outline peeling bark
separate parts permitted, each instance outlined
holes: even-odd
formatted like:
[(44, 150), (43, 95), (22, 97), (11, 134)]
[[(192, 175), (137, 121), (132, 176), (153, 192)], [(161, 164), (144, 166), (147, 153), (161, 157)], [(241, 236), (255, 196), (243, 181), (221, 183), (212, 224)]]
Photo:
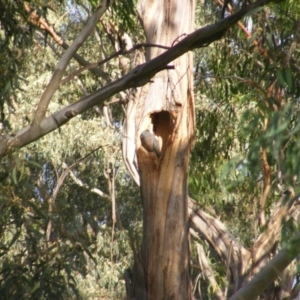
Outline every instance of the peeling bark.
[[(259, 235), (251, 249), (247, 249), (242, 246), (228, 230), (221, 221), (216, 218), (209, 215), (199, 208), (198, 204), (189, 198), (189, 207), (190, 228), (191, 236), (195, 239), (203, 239), (207, 241), (218, 255), (225, 268), (228, 268), (230, 272), (229, 288), (226, 297), (235, 296), (231, 299), (257, 299), (246, 296), (242, 296), (246, 298), (235, 297), (236, 292), (245, 286), (250, 282), (257, 282), (255, 278), (261, 278), (260, 274), (267, 264), (272, 270), (272, 252), (280, 236), (283, 223), (291, 218), (297, 218), (299, 214), (299, 209), (300, 197), (299, 195), (291, 199), (282, 199), (275, 208), (272, 216), (266, 226), (266, 230)], [(292, 295), (296, 294), (299, 286), (292, 288), (291, 281), (295, 273), (295, 269), (292, 266), (282, 274), (273, 269), (273, 273), (269, 270), (266, 274), (272, 274), (268, 279), (268, 285), (265, 280), (264, 286), (266, 290), (259, 288), (260, 293), (255, 295), (260, 295), (262, 299), (271, 299), (270, 294), (276, 293), (274, 285), (270, 285), (274, 279), (275, 273), (281, 277), (279, 281), (281, 293), (285, 295), (289, 295), (293, 299)], [(287, 267), (287, 261), (281, 255), (279, 265), (284, 259), (282, 270)], [(298, 245), (299, 241), (295, 239), (292, 245)], [(255, 288), (253, 284), (251, 289)], [(274, 264), (277, 265), (276, 259)]]
[[(169, 70), (162, 71), (154, 77), (148, 85), (142, 88), (141, 96), (137, 103), (135, 120), (136, 128), (135, 142), (137, 149), (137, 157), (143, 208), (143, 238), (140, 259), (140, 268), (134, 269), (133, 280), (136, 299), (191, 299), (191, 290), (189, 276), (189, 253), (187, 215), (187, 181), (189, 154), (194, 135), (194, 113), (192, 67), (192, 54), (188, 53), (173, 61)], [(153, 2), (146, 0), (141, 0), (138, 5), (138, 10), (146, 35), (147, 43), (160, 44), (171, 47), (179, 36), (192, 32), (194, 23), (194, 0), (186, 1), (184, 6), (177, 1)], [(146, 60), (148, 61), (162, 54), (166, 50), (154, 47), (147, 49)]]
[[(213, 42), (221, 38), (224, 32), (248, 13), (258, 7), (274, 2), (280, 2), (284, 0), (257, 0), (256, 2), (246, 5), (239, 11), (230, 16), (223, 19), (211, 25), (201, 28), (190, 34), (185, 33), (184, 38), (174, 45), (167, 51), (147, 63), (137, 67), (130, 72), (125, 76), (109, 84), (93, 93), (62, 109), (56, 112), (48, 118), (44, 118), (40, 123), (36, 122), (37, 126), (27, 126), (17, 132), (15, 137), (4, 139), (0, 141), (0, 158), (5, 156), (28, 144), (57, 129), (66, 123), (78, 114), (82, 113), (93, 106), (101, 104), (107, 99), (117, 93), (129, 88), (143, 86), (158, 72), (165, 69), (168, 63), (179, 57), (185, 53), (195, 48), (204, 47)], [(52, 95), (56, 90), (51, 88)], [(55, 76), (60, 76), (63, 74), (59, 73)], [(40, 120), (43, 112), (40, 113)]]

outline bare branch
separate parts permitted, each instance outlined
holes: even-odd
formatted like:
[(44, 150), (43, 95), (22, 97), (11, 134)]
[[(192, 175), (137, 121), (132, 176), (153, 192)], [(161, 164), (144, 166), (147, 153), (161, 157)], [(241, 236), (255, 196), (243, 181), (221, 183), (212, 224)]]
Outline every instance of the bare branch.
[[(85, 183), (80, 179), (70, 170), (69, 172), (70, 176), (77, 185), (86, 189), (90, 190), (90, 192), (92, 192), (100, 196), (101, 197), (108, 199), (110, 199), (110, 196), (99, 189), (97, 188), (92, 188), (87, 184)], [(68, 168), (68, 167), (64, 162), (63, 164), (63, 168)]]
[[(109, 77), (107, 73), (106, 73), (102, 70), (101, 69), (96, 67), (97, 68), (92, 68), (88, 70), (93, 73), (95, 76), (103, 78), (107, 81), (109, 81)], [(82, 66), (86, 66), (90, 65), (90, 62), (86, 61), (83, 57), (76, 53), (73, 56), (74, 59)], [(61, 45), (60, 45), (63, 49), (67, 50), (69, 47), (69, 45), (63, 41)], [(54, 47), (51, 43), (48, 42), (48, 45), (57, 56), (58, 54)], [(43, 35), (41, 32), (37, 32), (35, 33), (41, 37), (43, 37)]]
[(202, 210), (200, 210), (196, 202), (189, 198), (188, 208), (189, 206), (190, 228), (192, 229), (198, 234), (198, 238), (205, 239), (212, 247), (216, 251), (224, 266), (228, 266), (233, 281), (229, 283), (229, 294), (238, 289), (242, 284), (243, 277), (250, 272), (248, 268), (252, 266), (250, 264), (243, 264), (242, 261), (250, 261), (251, 257), (250, 251), (246, 249), (237, 241), (220, 220), (209, 215)]
[(201, 269), (209, 283), (211, 287), (212, 291), (212, 292), (215, 297), (214, 299), (224, 300), (225, 298), (219, 287), (212, 270), (209, 264), (202, 245), (198, 243), (197, 244), (197, 249), (199, 264)]
[[(280, 276), (281, 281), (280, 282), (280, 288), (281, 286), (279, 299), (291, 299), (289, 300), (297, 299), (297, 295), (298, 297), (299, 295), (299, 284), (298, 287), (295, 279), (297, 275), (297, 271), (298, 271), (296, 260), (294, 260), (282, 273)], [(293, 294), (296, 292), (295, 287), (298, 291), (298, 292), (297, 294)]]
[(165, 49), (170, 49), (170, 47), (154, 44), (142, 43), (134, 46), (131, 49), (127, 50), (125, 49), (121, 49), (99, 62), (87, 65), (78, 69), (71, 74), (65, 78), (61, 80), (60, 84), (63, 84), (69, 81), (76, 76), (86, 70), (93, 69), (102, 65), (106, 63), (116, 57), (123, 55), (129, 54), (139, 49), (149, 47), (155, 47)]
[(279, 252), (251, 281), (233, 295), (229, 300), (250, 300), (254, 299), (264, 291), (270, 283), (274, 281), (277, 277), (281, 275), (283, 271), (295, 258), (299, 254), (300, 242), (300, 233), (292, 239), (287, 247)]
[(269, 256), (270, 252), (277, 241), (278, 241), (282, 226), (283, 222), (291, 218), (298, 211), (300, 202), (300, 195), (298, 195), (290, 200), (284, 199), (278, 202), (275, 208), (271, 218), (268, 223), (265, 231), (260, 234), (252, 248), (254, 269), (254, 274), (259, 272), (265, 263)]
[(28, 2), (24, 2), (24, 8), (27, 13), (29, 13), (28, 21), (32, 24), (37, 26), (41, 29), (45, 31), (50, 34), (50, 35), (54, 40), (57, 44), (61, 45), (63, 44), (63, 40), (62, 39), (55, 31), (52, 26), (49, 25), (45, 18), (42, 17), (36, 10), (32, 10), (32, 8)]
[(50, 101), (53, 95), (57, 89), (64, 72), (69, 62), (74, 55), (78, 49), (83, 43), (96, 25), (99, 19), (104, 13), (107, 8), (106, 3), (108, 1), (102, 0), (102, 2), (92, 17), (88, 21), (86, 25), (81, 32), (76, 38), (73, 43), (63, 55), (58, 64), (51, 79), (40, 100), (37, 108), (35, 114), (33, 122), (33, 126), (40, 125), (45, 115)]
[[(148, 62), (140, 65), (135, 68), (123, 77), (113, 82), (55, 113), (50, 117), (43, 119), (49, 102), (59, 84), (66, 66), (65, 58), (61, 60), (64, 68), (62, 69), (58, 68), (54, 74), (50, 83), (44, 93), (39, 106), (34, 124), (38, 126), (29, 126), (22, 129), (17, 133), (15, 137), (3, 140), (0, 144), (0, 158), (38, 139), (63, 125), (77, 115), (96, 105), (103, 103), (108, 98), (117, 93), (132, 87), (138, 87), (148, 83), (153, 76), (161, 70), (166, 69), (168, 64), (185, 53), (193, 49), (200, 47), (204, 47), (216, 40), (220, 39), (225, 31), (245, 15), (254, 9), (272, 2), (279, 2), (283, 0), (259, 0), (255, 2), (243, 7), (240, 11), (217, 22), (197, 30), (183, 39), (170, 49)], [(96, 12), (95, 19), (99, 12), (101, 9)], [(89, 24), (94, 20), (92, 16)], [(43, 102), (46, 106), (41, 106)]]
[[(94, 187), (91, 187), (76, 176), (71, 170), (73, 167), (81, 161), (85, 159), (100, 148), (102, 148), (105, 146), (102, 146), (95, 149), (85, 156), (81, 158), (74, 163), (70, 166), (69, 165), (68, 167), (66, 163), (63, 163), (63, 167), (65, 170), (63, 174), (67, 174), (69, 173), (74, 182), (79, 186), (84, 188), (90, 191), (91, 192), (96, 194), (103, 198), (108, 200), (111, 204), (112, 200), (112, 197), (99, 189)], [(116, 224), (117, 222), (118, 229), (122, 231), (123, 227), (121, 219), (117, 205), (115, 203)]]
[[(270, 258), (270, 254), (279, 238), (283, 222), (291, 218), (296, 217), (299, 212), (300, 198), (300, 194), (295, 197), (288, 200), (288, 198), (278, 202), (264, 232), (260, 234), (250, 251), (246, 249), (241, 245), (235, 239), (222, 223), (217, 219), (200, 210), (198, 204), (189, 198), (190, 232), (193, 237), (206, 240), (213, 248), (219, 256), (222, 261), (224, 266), (229, 266), (230, 276), (229, 277), (233, 279), (228, 294), (231, 295), (252, 278), (255, 274), (259, 274)], [(255, 299), (251, 297), (247, 298), (235, 298), (238, 299)], [(245, 264), (242, 262), (248, 262)]]
[[(207, 214), (207, 213), (200, 209), (196, 202), (189, 197), (189, 204), (188, 202), (190, 221), (190, 225), (196, 232), (211, 244), (226, 266), (228, 261), (228, 254), (231, 247), (236, 250), (239, 255), (243, 255), (248, 256), (249, 252), (240, 244), (228, 230), (221, 221)], [(234, 260), (237, 264), (236, 258), (231, 260), (233, 264)]]
[[(261, 227), (265, 226), (266, 222), (265, 212), (266, 208), (267, 200), (271, 187), (271, 176), (270, 167), (267, 158), (267, 149), (266, 147), (262, 147), (261, 158), (264, 174), (264, 185), (262, 194), (260, 198), (260, 208), (259, 217), (260, 225)], [(268, 118), (264, 118), (263, 128), (263, 132), (267, 131), (268, 122)]]

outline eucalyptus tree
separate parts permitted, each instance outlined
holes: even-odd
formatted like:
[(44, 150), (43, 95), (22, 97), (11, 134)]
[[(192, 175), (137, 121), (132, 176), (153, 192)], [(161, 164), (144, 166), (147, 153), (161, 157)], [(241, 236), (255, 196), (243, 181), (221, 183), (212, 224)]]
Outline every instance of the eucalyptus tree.
[[(298, 57), (296, 44), (286, 42), (295, 36), (299, 23), (298, 8), (298, 3), (294, 2), (288, 9), (284, 4), (278, 7), (276, 14), (269, 8), (258, 11), (250, 17), (239, 23), (237, 28), (228, 34), (229, 44), (226, 40), (215, 42), (208, 52), (204, 49), (198, 50), (202, 55), (196, 64), (196, 79), (195, 98), (197, 99), (196, 122), (198, 126), (197, 140), (192, 157), (190, 185), (190, 195), (198, 201), (212, 216), (219, 216), (228, 229), (222, 227), (220, 223), (202, 213), (193, 215), (191, 226), (197, 230), (191, 232), (199, 242), (204, 235), (208, 243), (201, 242), (201, 247), (195, 246), (194, 251), (198, 256), (195, 265), (199, 260), (207, 279), (195, 276), (195, 282), (200, 281), (204, 287), (202, 293), (208, 285), (215, 287), (224, 286), (224, 277), (230, 269), (245, 269), (232, 277), (226, 277), (231, 283), (228, 288), (235, 290), (248, 281), (266, 265), (267, 261), (283, 248), (294, 233), (298, 231), (298, 198), (299, 189), (298, 185), (299, 167), (298, 162), (292, 158), (298, 150), (297, 142), (299, 118), (298, 100), (299, 96)], [(286, 297), (297, 298), (299, 288), (297, 279), (299, 266), (294, 260), (277, 281), (271, 284), (260, 297), (267, 299), (274, 297), (282, 298)], [(218, 270), (218, 276), (205, 264), (207, 260), (202, 247), (207, 251), (213, 271)], [(220, 295), (218, 287), (209, 293)], [(233, 239), (228, 234), (228, 230), (239, 240)], [(228, 253), (236, 253), (228, 261)], [(252, 285), (252, 292), (259, 292)], [(248, 294), (249, 299), (254, 298), (253, 294)], [(286, 56), (292, 50), (292, 56)], [(288, 13), (279, 15), (284, 10)], [(279, 29), (285, 27), (284, 32)]]
[[(238, 11), (210, 25), (194, 31), (195, 5), (193, 1), (187, 1), (184, 6), (178, 0), (164, 3), (141, 1), (136, 5), (146, 39), (145, 43), (134, 45), (133, 39), (111, 22), (109, 27), (103, 20), (102, 24), (117, 53), (99, 62), (91, 64), (76, 52), (93, 31), (110, 4), (106, 1), (102, 1), (70, 47), (37, 12), (33, 10), (24, 2), (28, 22), (48, 33), (59, 46), (66, 49), (42, 95), (29, 125), (16, 132), (15, 137), (4, 136), (0, 146), (0, 153), (2, 157), (32, 142), (70, 122), (75, 117), (86, 112), (90, 108), (103, 104), (103, 114), (110, 126), (109, 109), (114, 101), (105, 102), (108, 98), (120, 92), (118, 102), (125, 106), (126, 111), (122, 134), (124, 162), (136, 183), (140, 186), (143, 211), (143, 237), (141, 250), (135, 250), (133, 274), (126, 273), (128, 298), (145, 299), (191, 299), (192, 295), (189, 274), (190, 259), (188, 237), (189, 229), (196, 241), (195, 246), (202, 271), (212, 288), (212, 294), (219, 298), (231, 296), (261, 270), (271, 254), (280, 232), (282, 216), (287, 213), (296, 214), (296, 198), (288, 198), (284, 205), (273, 208), (275, 213), (266, 223), (266, 195), (270, 180), (266, 181), (263, 195), (259, 204), (260, 226), (268, 228), (259, 235), (251, 251), (238, 241), (218, 219), (205, 213), (193, 200), (188, 198), (187, 180), (190, 151), (195, 139), (195, 118), (192, 73), (194, 69), (190, 51), (207, 46), (223, 37), (227, 30), (249, 12), (268, 3), (280, 1), (258, 1), (237, 6)], [(102, 87), (90, 93), (86, 91), (83, 98), (57, 109), (50, 106), (60, 85), (75, 78), (87, 69), (97, 76)], [(249, 139), (246, 130), (247, 124), (243, 127), (236, 126), (232, 130), (233, 135), (239, 134), (239, 141), (234, 136), (229, 144), (236, 147), (233, 151), (215, 144), (209, 144), (209, 149), (200, 149), (200, 162), (194, 157), (195, 166), (200, 166), (207, 173), (203, 162), (206, 158), (201, 151), (209, 155), (223, 152), (224, 161), (232, 157), (238, 147), (244, 147), (251, 142), (252, 148), (244, 150), (243, 155), (249, 154), (247, 163), (257, 157), (250, 154), (279, 130), (270, 133), (267, 129), (259, 140)], [(215, 251), (226, 270), (228, 286), (220, 288), (212, 273), (207, 272), (209, 265), (200, 242), (206, 241)], [(131, 68), (120, 58), (120, 78), (111, 78), (105, 69), (110, 59), (121, 55), (130, 55)], [(114, 175), (115, 169), (109, 164), (105, 175), (110, 188), (107, 194), (115, 206)], [(207, 60), (198, 63), (195, 67), (212, 73), (220, 61), (225, 64), (227, 60), (219, 57), (219, 61)], [(63, 79), (66, 69), (73, 57), (80, 64), (80, 68)], [(291, 75), (287, 68), (277, 68), (277, 80), (284, 73), (283, 83), (289, 84)], [(274, 272), (260, 289), (250, 291), (262, 296), (267, 284), (273, 280)], [(245, 115), (238, 115), (238, 119), (249, 123), (249, 111), (245, 110)], [(237, 55), (237, 41), (231, 40), (233, 55)], [(201, 108), (207, 109), (217, 104), (211, 101), (206, 108), (202, 102), (197, 118), (201, 112)], [(202, 146), (208, 143), (204, 136), (196, 136)], [(234, 181), (235, 168), (228, 169), (233, 173), (223, 171)], [(240, 161), (239, 170), (246, 173), (246, 165)], [(132, 53), (144, 47), (146, 54), (139, 52), (135, 58)], [(117, 211), (113, 210), (113, 223), (118, 223)], [(207, 5), (221, 14), (222, 8), (217, 9), (211, 2)], [(222, 125), (218, 124), (214, 130), (224, 133)], [(275, 119), (282, 118), (283, 110), (274, 115)], [(210, 87), (214, 79), (210, 78), (204, 83)], [(272, 13), (261, 23), (272, 21)], [(208, 126), (202, 131), (211, 138)], [(62, 173), (62, 178), (72, 171), (67, 167), (66, 172)], [(207, 117), (220, 117), (210, 111)], [(230, 84), (230, 95), (233, 95), (234, 84)], [(228, 94), (227, 84), (220, 86)], [(291, 260), (298, 253), (291, 251)], [(108, 151), (107, 156), (113, 156), (114, 151)], [(288, 260), (282, 264), (281, 268), (289, 264)], [(259, 178), (260, 174), (256, 172), (253, 177)], [(249, 86), (256, 85), (249, 79)], [(51, 114), (47, 116), (47, 109), (51, 109)], [(298, 244), (293, 241), (292, 250)], [(205, 98), (195, 94), (204, 102)], [(206, 115), (199, 119), (208, 120)], [(240, 53), (240, 60), (246, 59)], [(201, 133), (201, 123), (197, 122), (199, 128)], [(47, 228), (53, 228), (50, 221)], [(269, 178), (265, 170), (264, 178)], [(230, 166), (236, 166), (232, 160)], [(104, 36), (98, 35), (99, 41)], [(77, 175), (73, 173), (74, 181)], [(77, 184), (83, 184), (77, 179)]]

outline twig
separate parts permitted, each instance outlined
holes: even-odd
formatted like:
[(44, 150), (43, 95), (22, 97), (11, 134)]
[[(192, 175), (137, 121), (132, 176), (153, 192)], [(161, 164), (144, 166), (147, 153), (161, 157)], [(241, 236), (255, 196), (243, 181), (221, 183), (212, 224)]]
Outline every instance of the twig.
[(155, 47), (165, 49), (167, 50), (171, 48), (169, 47), (156, 44), (141, 43), (134, 46), (130, 49), (129, 50), (121, 49), (118, 51), (109, 56), (103, 60), (99, 62), (91, 64), (88, 65), (80, 68), (71, 74), (60, 81), (60, 85), (64, 84), (72, 79), (79, 74), (86, 70), (92, 69), (100, 66), (104, 64), (114, 58), (120, 56), (118, 55), (123, 55), (132, 53), (134, 51), (143, 47)]
[(74, 55), (78, 49), (83, 43), (96, 25), (99, 19), (104, 13), (106, 9), (106, 1), (102, 0), (103, 4), (99, 6), (99, 7), (83, 29), (73, 42), (73, 43), (63, 55), (60, 60), (53, 75), (42, 96), (40, 100), (34, 116), (33, 125), (40, 125), (46, 113), (49, 103), (51, 99), (58, 87), (61, 79), (66, 68), (69, 62)]

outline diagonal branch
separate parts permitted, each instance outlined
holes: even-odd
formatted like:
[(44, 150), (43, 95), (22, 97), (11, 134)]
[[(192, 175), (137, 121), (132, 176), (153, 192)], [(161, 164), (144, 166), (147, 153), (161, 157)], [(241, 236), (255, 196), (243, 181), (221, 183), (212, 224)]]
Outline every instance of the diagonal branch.
[[(76, 53), (73, 56), (73, 57), (79, 64), (80, 65), (84, 67), (94, 74), (95, 76), (100, 77), (106, 80), (106, 81), (110, 81), (109, 75), (99, 68), (95, 67), (93, 67), (93, 64), (92, 64), (86, 60), (80, 55)], [(62, 43), (57, 45), (62, 46), (62, 48), (66, 50), (70, 47), (69, 46), (66, 42), (62, 41)], [(44, 37), (44, 33), (38, 31), (34, 33), (40, 37)], [(57, 53), (58, 52), (54, 51), (54, 48), (52, 44), (48, 42), (48, 45), (56, 55)], [(62, 84), (62, 82), (59, 83)]]
[[(58, 68), (55, 72), (51, 81), (44, 93), (37, 109), (34, 124), (38, 126), (28, 126), (22, 129), (12, 138), (4, 139), (0, 144), (0, 158), (36, 140), (60, 127), (77, 115), (96, 105), (100, 104), (113, 95), (129, 88), (141, 86), (149, 82), (152, 77), (158, 72), (168, 68), (168, 64), (185, 53), (196, 48), (203, 47), (221, 38), (226, 30), (248, 13), (256, 8), (272, 2), (280, 2), (283, 0), (259, 0), (244, 7), (239, 11), (215, 23), (199, 29), (185, 37), (171, 48), (149, 62), (139, 65), (122, 78), (118, 79), (102, 88), (70, 105), (57, 112), (45, 119), (44, 116), (50, 100), (55, 91), (55, 87), (57, 88), (64, 72)], [(95, 15), (99, 13), (101, 15), (102, 10), (98, 9)], [(63, 64), (64, 70), (66, 67), (65, 62)], [(92, 17), (88, 24), (91, 24)]]
[(267, 225), (266, 230), (259, 235), (255, 243), (252, 248), (254, 269), (253, 272), (254, 274), (258, 273), (267, 260), (272, 249), (276, 242), (278, 241), (283, 223), (287, 221), (294, 216), (299, 211), (300, 199), (300, 195), (297, 196), (289, 200), (285, 199), (278, 202), (270, 219)]
[(216, 280), (213, 272), (210, 266), (204, 251), (203, 246), (199, 243), (198, 242), (196, 246), (197, 248), (198, 259), (200, 267), (200, 268), (204, 275), (208, 281), (212, 291), (213, 296), (214, 294), (214, 299), (219, 300), (225, 300), (225, 298)]
[(241, 277), (248, 272), (249, 265), (241, 263), (244, 261), (249, 261), (251, 256), (250, 251), (244, 248), (227, 229), (222, 222), (199, 209), (198, 205), (189, 197), (188, 209), (189, 207), (190, 227), (198, 236), (198, 238), (205, 239), (214, 249), (220, 258), (224, 266), (228, 267), (232, 276), (233, 281), (231, 284), (230, 289), (237, 290), (240, 286)]
[[(190, 220), (190, 234), (196, 239), (204, 239), (212, 246), (220, 258), (224, 266), (228, 266), (232, 280), (228, 295), (231, 295), (249, 281), (256, 274), (260, 273), (270, 258), (270, 254), (279, 237), (283, 223), (291, 218), (296, 218), (299, 212), (300, 198), (300, 194), (295, 197), (283, 199), (278, 202), (264, 232), (259, 235), (250, 251), (245, 249), (232, 235), (223, 224), (217, 219), (200, 210), (198, 204), (190, 198), (188, 204)], [(232, 298), (235, 299), (255, 299), (250, 297), (248, 298)]]
[[(69, 171), (70, 176), (77, 185), (86, 189), (90, 191), (89, 192), (96, 194), (101, 197), (107, 200), (111, 203), (112, 203), (112, 197), (105, 193), (101, 190), (100, 189), (95, 187), (91, 187), (80, 179), (70, 170)], [(116, 216), (116, 220), (117, 226), (119, 230), (123, 230), (123, 227), (121, 218), (120, 213), (118, 207), (116, 207), (115, 210)], [(64, 162), (63, 167), (68, 169), (69, 168)]]
[(63, 55), (59, 62), (53, 75), (40, 100), (37, 108), (35, 114), (33, 122), (33, 127), (40, 125), (46, 113), (49, 103), (51, 99), (58, 87), (61, 79), (68, 64), (71, 59), (79, 48), (87, 38), (90, 34), (93, 29), (96, 25), (99, 19), (104, 13), (107, 8), (106, 3), (108, 1), (102, 0), (102, 3), (98, 7), (98, 8), (92, 17), (88, 21), (86, 25), (81, 32), (76, 38), (73, 43)]
[(262, 293), (268, 286), (272, 282), (278, 277), (282, 274), (283, 270), (299, 255), (300, 241), (300, 234), (298, 233), (290, 242), (287, 247), (280, 251), (252, 280), (232, 296), (228, 300), (239, 300), (254, 299)]
[(145, 43), (141, 43), (136, 45), (135, 45), (131, 48), (127, 50), (123, 48), (114, 53), (103, 60), (99, 62), (86, 65), (85, 65), (74, 72), (65, 78), (61, 80), (60, 84), (64, 84), (69, 81), (76, 76), (83, 72), (83, 71), (93, 69), (102, 65), (116, 57), (120, 56), (121, 55), (129, 54), (133, 52), (138, 49), (149, 47), (155, 47), (165, 49), (170, 49), (170, 47), (162, 46), (163, 45)]

